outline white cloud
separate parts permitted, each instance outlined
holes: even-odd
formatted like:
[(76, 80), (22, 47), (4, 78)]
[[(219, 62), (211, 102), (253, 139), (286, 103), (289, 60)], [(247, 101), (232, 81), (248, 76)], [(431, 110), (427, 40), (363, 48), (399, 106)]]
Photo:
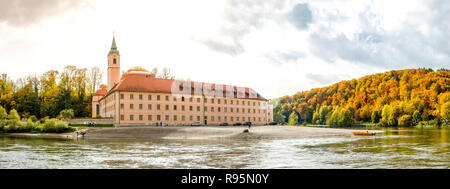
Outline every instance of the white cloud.
[[(268, 98), (294, 94), (299, 91), (325, 86), (343, 79), (350, 79), (391, 69), (398, 69), (424, 67), (439, 68), (449, 68), (450, 55), (450, 24), (448, 20), (450, 5), (445, 1), (434, 0), (392, 1), (383, 0), (369, 1), (348, 0), (344, 1), (322, 0), (311, 1), (305, 0), (251, 0), (247, 1), (233, 0), (194, 0), (190, 1), (174, 0), (156, 1), (102, 0), (85, 2), (74, 0), (54, 11), (48, 11), (55, 7), (42, 5), (53, 0), (40, 0), (30, 4), (23, 0), (20, 7), (37, 11), (24, 13), (15, 9), (8, 9), (11, 4), (2, 4), (9, 12), (0, 13), (0, 73), (7, 73), (14, 78), (22, 77), (35, 73), (42, 73), (51, 69), (61, 69), (66, 65), (72, 64), (81, 67), (101, 66), (106, 69), (106, 55), (111, 44), (112, 30), (116, 31), (117, 44), (122, 57), (122, 70), (138, 65), (151, 69), (155, 67), (170, 67), (173, 73), (180, 78), (250, 87)], [(295, 14), (295, 7), (301, 7), (300, 14)], [(20, 20), (10, 15), (23, 15)]]

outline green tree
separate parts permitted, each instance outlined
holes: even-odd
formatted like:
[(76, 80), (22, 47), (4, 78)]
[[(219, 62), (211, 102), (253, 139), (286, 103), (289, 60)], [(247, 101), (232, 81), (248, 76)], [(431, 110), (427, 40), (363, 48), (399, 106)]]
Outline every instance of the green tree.
[(0, 105), (0, 122), (4, 120), (6, 120), (8, 115), (5, 109)]
[(397, 124), (397, 120), (395, 118), (395, 110), (389, 105), (385, 105), (382, 110), (382, 112), (381, 117), (382, 115), (381, 124), (383, 126), (396, 126)]
[(18, 113), (15, 109), (12, 109), (9, 114), (8, 116), (8, 120), (7, 123), (9, 127), (13, 130), (17, 130), (16, 129), (19, 125), (20, 121), (20, 117)]
[(441, 109), (440, 114), (442, 120), (445, 125), (450, 125), (450, 101), (442, 105)]
[(326, 125), (327, 118), (328, 120), (329, 112), (330, 110), (328, 106), (321, 106), (319, 110), (319, 117), (318, 119), (320, 124), (324, 125), (325, 123)]
[(329, 118), (326, 123), (329, 125), (334, 126), (339, 126), (340, 109), (339, 107), (336, 107), (332, 112), (331, 116)]
[(372, 113), (371, 118), (372, 123), (378, 123), (381, 117), (380, 112), (378, 110), (374, 110)]
[(74, 117), (74, 111), (71, 109), (64, 109), (66, 110), (62, 110), (60, 113), (60, 117), (63, 119), (70, 119)]
[(343, 108), (339, 113), (338, 125), (341, 127), (348, 127), (352, 125), (353, 123), (352, 115), (349, 109), (345, 108)]
[(298, 124), (298, 116), (295, 111), (294, 112), (293, 111), (289, 117), (289, 120), (288, 125), (289, 125), (293, 126)]
[(280, 113), (282, 112), (276, 111), (278, 112), (274, 112), (273, 116), (274, 122), (281, 123), (285, 123), (285, 118), (283, 114)]

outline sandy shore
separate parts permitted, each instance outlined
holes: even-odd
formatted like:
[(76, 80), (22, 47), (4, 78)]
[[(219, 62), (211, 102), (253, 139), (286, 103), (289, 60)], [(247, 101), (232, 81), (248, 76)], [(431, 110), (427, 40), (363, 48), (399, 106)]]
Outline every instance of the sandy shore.
[[(128, 127), (106, 128), (88, 128), (86, 133), (84, 136), (85, 139), (236, 139), (259, 138), (305, 138), (328, 137), (345, 136), (349, 137), (353, 136), (352, 132), (365, 130), (327, 128), (304, 127), (290, 126), (252, 126), (249, 132), (242, 132), (249, 127), (237, 126), (229, 126), (225, 127), (215, 126), (208, 126), (190, 127), (186, 126), (180, 127), (155, 127)], [(63, 139), (76, 139), (77, 137), (76, 133), (63, 133), (59, 134), (41, 133), (36, 134), (24, 133), (13, 133), (9, 134), (0, 134), (4, 136), (17, 137), (56, 138)], [(80, 133), (77, 138), (82, 139), (82, 137)], [(372, 131), (371, 132), (379, 133), (383, 131)]]
[[(299, 127), (285, 126), (252, 126), (248, 133), (242, 132), (248, 127), (218, 127), (209, 126), (205, 127), (132, 127), (110, 128), (101, 128), (89, 129), (84, 138), (91, 139), (125, 138), (146, 139), (199, 139), (226, 138), (230, 139), (241, 138), (303, 138), (326, 137), (346, 136), (350, 137), (353, 136), (352, 132), (357, 131), (366, 131), (364, 130), (343, 129), (327, 128)], [(370, 131), (373, 132), (383, 132), (381, 131)]]

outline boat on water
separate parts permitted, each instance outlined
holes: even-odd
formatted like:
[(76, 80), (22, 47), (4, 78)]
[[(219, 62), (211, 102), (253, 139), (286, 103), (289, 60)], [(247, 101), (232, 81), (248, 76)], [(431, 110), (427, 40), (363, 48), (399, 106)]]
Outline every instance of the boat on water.
[(375, 132), (371, 132), (367, 131), (365, 132), (353, 132), (352, 131), (353, 135), (358, 136), (371, 136), (377, 134)]

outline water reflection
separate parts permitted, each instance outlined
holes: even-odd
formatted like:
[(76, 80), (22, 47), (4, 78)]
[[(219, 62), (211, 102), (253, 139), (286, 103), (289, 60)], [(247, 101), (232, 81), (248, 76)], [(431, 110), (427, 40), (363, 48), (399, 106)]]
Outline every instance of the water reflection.
[(4, 137), (0, 137), (0, 168), (449, 168), (450, 157), (448, 129), (387, 129), (384, 134), (371, 137), (350, 137), (272, 140), (251, 139), (243, 140), (87, 140), (75, 141), (44, 139), (28, 139)]

